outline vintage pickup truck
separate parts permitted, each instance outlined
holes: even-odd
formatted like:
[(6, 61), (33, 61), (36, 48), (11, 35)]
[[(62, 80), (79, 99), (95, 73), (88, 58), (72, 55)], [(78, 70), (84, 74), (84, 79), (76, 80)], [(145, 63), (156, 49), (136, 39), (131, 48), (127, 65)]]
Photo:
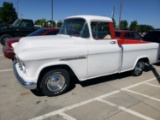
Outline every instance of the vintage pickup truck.
[(65, 19), (63, 24), (58, 35), (52, 36), (30, 37), (26, 37), (21, 39), (19, 43), (16, 43), (12, 45), (16, 54), (16, 58), (13, 64), (14, 72), (19, 82), (26, 88), (33, 90), (37, 90), (48, 96), (52, 96), (59, 95), (65, 92), (69, 86), (73, 81), (69, 75), (75, 75), (80, 81), (116, 73), (121, 73), (127, 71), (132, 71), (133, 75), (137, 76), (142, 74), (144, 67), (145, 62), (149, 64), (156, 63), (159, 59), (159, 51), (158, 53), (159, 45), (156, 43), (151, 43), (142, 41), (134, 40), (119, 40), (115, 39), (113, 23), (111, 18), (99, 16), (82, 15), (80, 16), (72, 16)]

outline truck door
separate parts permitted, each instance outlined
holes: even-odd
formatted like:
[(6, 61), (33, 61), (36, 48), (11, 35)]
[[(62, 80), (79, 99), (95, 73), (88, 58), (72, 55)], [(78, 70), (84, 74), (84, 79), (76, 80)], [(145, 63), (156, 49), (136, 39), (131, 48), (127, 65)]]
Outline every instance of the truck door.
[(88, 78), (110, 74), (116, 73), (119, 71), (121, 60), (121, 48), (118, 46), (117, 41), (118, 40), (112, 39), (111, 40), (111, 36), (110, 29), (108, 23), (104, 22), (91, 22), (92, 35), (93, 39), (88, 41), (87, 46), (88, 44)]

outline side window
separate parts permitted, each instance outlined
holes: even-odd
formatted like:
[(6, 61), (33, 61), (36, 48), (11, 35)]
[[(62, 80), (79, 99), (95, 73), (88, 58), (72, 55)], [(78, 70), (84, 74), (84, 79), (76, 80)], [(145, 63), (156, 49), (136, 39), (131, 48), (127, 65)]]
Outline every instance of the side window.
[(124, 38), (132, 38), (130, 33), (126, 33), (124, 36)]
[(91, 27), (93, 38), (97, 40), (98, 39), (111, 39), (111, 37), (109, 23), (105, 22), (91, 22)]
[(32, 29), (33, 27), (33, 25), (31, 21), (22, 20), (19, 26), (23, 28), (25, 28)]
[(21, 21), (19, 27), (23, 27), (22, 28), (26, 27), (26, 23), (23, 21)]
[(140, 35), (136, 33), (132, 34), (134, 35), (134, 39), (142, 39)]

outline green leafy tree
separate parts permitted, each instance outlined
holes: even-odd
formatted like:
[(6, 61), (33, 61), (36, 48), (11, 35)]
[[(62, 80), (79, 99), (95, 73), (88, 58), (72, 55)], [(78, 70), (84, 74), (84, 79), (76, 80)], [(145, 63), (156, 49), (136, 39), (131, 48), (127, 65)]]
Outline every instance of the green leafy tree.
[(62, 21), (58, 21), (57, 23), (57, 27), (59, 27), (59, 29), (62, 25)]
[(140, 25), (138, 25), (138, 32), (143, 33), (148, 32), (154, 29), (155, 28), (150, 25), (146, 25), (142, 24)]
[(138, 22), (135, 20), (136, 21), (132, 21), (130, 25), (129, 30), (136, 31), (137, 31)]
[(128, 28), (128, 24), (127, 20), (122, 20), (120, 23), (120, 30), (127, 30)]
[(43, 27), (47, 27), (47, 23), (45, 18), (41, 18), (43, 19), (39, 19), (35, 21), (36, 26), (37, 25), (41, 25)]
[(13, 7), (13, 3), (5, 2), (4, 2), (2, 6), (1, 8), (0, 6), (0, 22), (6, 22), (10, 24), (14, 22), (15, 20), (16, 18), (17, 20), (17, 14), (15, 8)]
[(55, 27), (56, 25), (55, 21), (50, 20), (48, 21), (47, 22), (47, 27)]

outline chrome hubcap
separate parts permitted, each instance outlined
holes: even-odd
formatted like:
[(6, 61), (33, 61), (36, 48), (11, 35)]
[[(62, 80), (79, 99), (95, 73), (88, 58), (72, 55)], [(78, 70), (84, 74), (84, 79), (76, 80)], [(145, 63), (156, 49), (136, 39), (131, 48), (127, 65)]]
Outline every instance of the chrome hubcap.
[(60, 74), (54, 73), (56, 74), (51, 74), (48, 79), (47, 82), (47, 87), (50, 91), (55, 92), (56, 92), (62, 89), (65, 83), (65, 81), (64, 77)]
[(136, 75), (139, 75), (143, 70), (143, 63), (140, 62), (136, 65), (135, 70)]

